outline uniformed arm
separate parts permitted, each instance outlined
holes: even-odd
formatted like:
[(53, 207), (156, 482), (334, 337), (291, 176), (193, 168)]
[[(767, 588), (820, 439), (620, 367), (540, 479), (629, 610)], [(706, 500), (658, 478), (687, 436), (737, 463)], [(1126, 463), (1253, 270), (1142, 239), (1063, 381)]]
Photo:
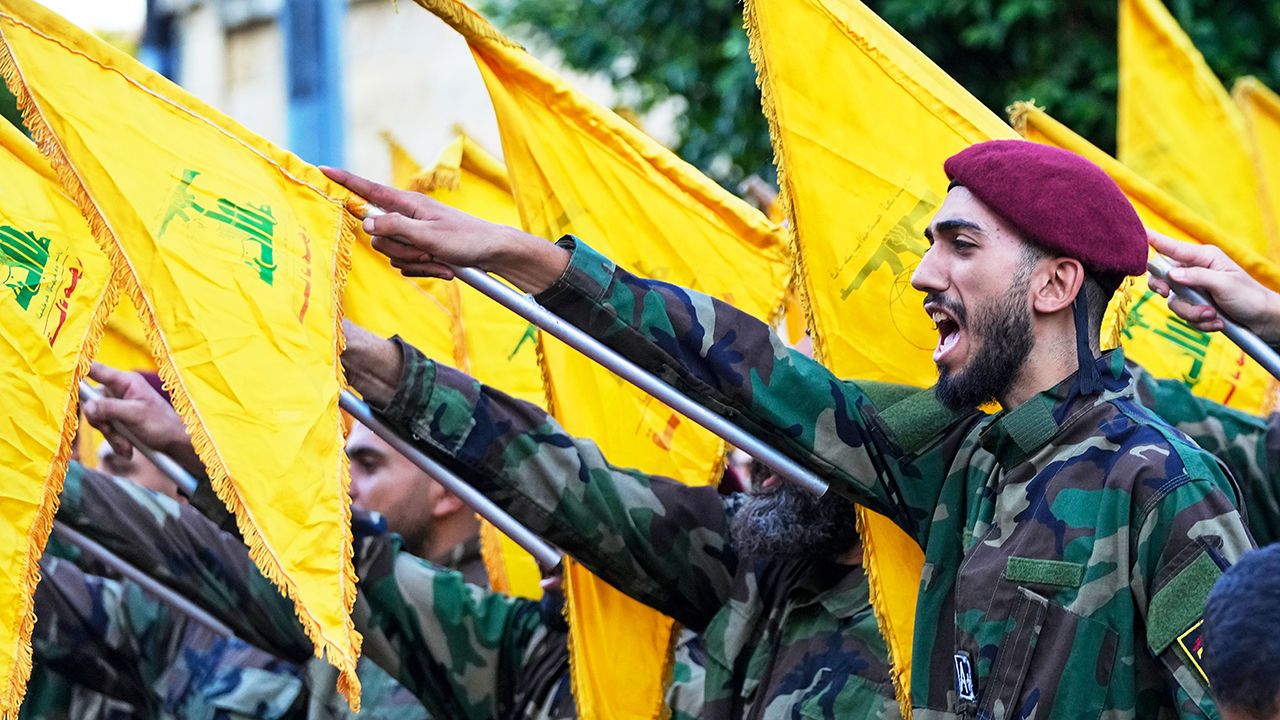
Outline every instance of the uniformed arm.
[[(711, 296), (630, 274), (576, 238), (566, 236), (558, 244), (572, 253), (561, 279), (537, 297), (543, 305), (695, 399), (814, 470), (836, 490), (895, 520), (911, 534), (919, 536), (920, 524), (933, 515), (943, 474), (922, 470), (907, 450), (887, 436), (877, 408), (879, 404), (864, 384), (839, 379), (817, 361), (787, 347), (766, 323)], [(935, 423), (939, 436), (953, 418), (936, 403), (929, 423)]]
[(1136, 364), (1130, 363), (1129, 368), (1134, 377), (1139, 401), (1225, 464), (1242, 491), (1248, 526), (1259, 546), (1280, 541), (1280, 413), (1272, 413), (1263, 419), (1197, 396), (1182, 381), (1156, 378)]
[[(415, 439), (531, 529), (620, 590), (695, 629), (701, 629), (726, 601), (737, 560), (730, 543), (728, 512), (723, 498), (712, 487), (689, 487), (671, 480), (611, 466), (594, 443), (569, 436), (542, 408), (512, 398), (432, 360), (402, 341), (382, 341), (351, 327), (343, 359), (353, 383), (390, 424)], [(398, 374), (394, 395), (372, 387), (363, 379), (372, 373), (367, 358), (385, 355), (394, 356)]]
[(1234, 487), (1212, 464), (1188, 461), (1185, 471), (1147, 487), (1159, 488), (1147, 502), (1135, 506), (1142, 515), (1135, 519), (1133, 578), (1137, 608), (1142, 621), (1133, 631), (1145, 635), (1146, 646), (1168, 673), (1175, 708), (1183, 718), (1219, 717), (1199, 662), (1199, 629), (1209, 592), (1222, 571), (1253, 546), (1235, 502)]
[(553, 245), (516, 229), (488, 223), (417, 193), (398, 190), (336, 168), (321, 168), (333, 179), (387, 212), (363, 221), (374, 247), (405, 274), (452, 278), (450, 265), (473, 267), (496, 273), (637, 364), (816, 471), (838, 491), (890, 517), (919, 540), (935, 508), (943, 477), (935, 471), (920, 472), (904, 464), (903, 450), (876, 434), (872, 401), (856, 384), (839, 380), (818, 363), (787, 349), (764, 322), (710, 297), (678, 287), (635, 277), (570, 236)]
[(261, 576), (238, 537), (227, 534), (193, 508), (123, 480), (100, 473), (71, 462), (68, 470), (57, 518), (101, 544), (147, 574), (191, 599), (231, 627), (242, 640), (292, 662), (303, 663), (313, 654), (312, 645), (296, 619), (291, 603), (270, 583)]
[(33, 654), (36, 660), (71, 681), (103, 694), (143, 708), (156, 706), (155, 700), (142, 676), (141, 667), (144, 637), (164, 642), (156, 636), (166, 631), (167, 609), (135, 592), (132, 609), (126, 598), (126, 583), (86, 574), (71, 562), (46, 555), (41, 562), (41, 580), (35, 591), (35, 608), (38, 619), (31, 638)]
[(127, 581), (118, 581), (85, 573), (72, 562), (46, 555), (42, 560), (42, 578), (35, 595), (38, 620), (32, 639), (33, 653), (41, 663), (77, 685), (146, 710), (146, 717), (204, 717), (216, 707), (218, 717), (269, 720), (300, 716), (303, 683), (299, 666), (276, 659), (234, 638), (219, 635)]
[(402, 550), (398, 536), (384, 535), (357, 539), (361, 593), (354, 613), (357, 629), (364, 635), (364, 652), (418, 698), (433, 716), (481, 720), (499, 717), (526, 717), (530, 707), (554, 708), (538, 717), (574, 717), (572, 698), (556, 696), (568, 672), (567, 636), (546, 626), (537, 601), (511, 597), (466, 583), (459, 572), (443, 569)]
[[(437, 568), (402, 551), (399, 537), (385, 531), (385, 524), (365, 513), (353, 513), (356, 574), (361, 578), (355, 611), (356, 627), (364, 636), (363, 654), (411, 691), (435, 717), (483, 718), (517, 716), (503, 711), (509, 704), (522, 702), (539, 689), (524, 682), (522, 671), (543, 661), (565, 637), (547, 638), (536, 603), (508, 597), (466, 584), (460, 574)], [(293, 606), (253, 565), (243, 544), (194, 510), (152, 492), (71, 463), (58, 518), (96, 540), (131, 563), (209, 610), (246, 641), (301, 663), (312, 655), (311, 645), (294, 614)]]

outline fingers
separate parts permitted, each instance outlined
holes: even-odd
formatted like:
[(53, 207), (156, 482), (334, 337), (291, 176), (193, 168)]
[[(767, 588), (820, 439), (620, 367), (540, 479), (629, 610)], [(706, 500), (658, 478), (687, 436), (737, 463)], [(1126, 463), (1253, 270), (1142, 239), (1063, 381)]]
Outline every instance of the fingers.
[(1186, 264), (1207, 266), (1212, 258), (1212, 247), (1193, 243), (1176, 240), (1153, 230), (1147, 229), (1148, 242), (1161, 253), (1180, 263)]
[(130, 394), (130, 390), (136, 387), (137, 382), (146, 383), (137, 373), (122, 371), (100, 363), (94, 362), (88, 374), (90, 378), (102, 384), (112, 396), (123, 397)]
[(1169, 301), (1168, 306), (1170, 311), (1194, 327), (1205, 332), (1211, 332), (1221, 330), (1223, 325), (1221, 318), (1216, 310), (1212, 307), (1204, 305), (1193, 304), (1174, 295)]
[(1169, 279), (1174, 282), (1194, 288), (1206, 289), (1213, 296), (1225, 297), (1234, 285), (1238, 285), (1238, 280), (1233, 279), (1228, 273), (1219, 270), (1202, 267), (1189, 266), (1172, 268), (1169, 273)]
[(1167, 299), (1170, 294), (1170, 288), (1167, 282), (1152, 275), (1147, 275), (1148, 287), (1154, 292), (1162, 297)]
[(416, 205), (416, 199), (422, 197), (418, 194), (400, 190), (368, 179), (342, 169), (320, 166), (320, 170), (333, 181), (345, 187), (388, 213), (410, 213)]
[(417, 277), (436, 278), (444, 280), (452, 280), (455, 276), (452, 268), (444, 263), (429, 262), (401, 263), (392, 262), (393, 266), (400, 270), (405, 277)]
[(429, 253), (421, 248), (404, 243), (397, 239), (383, 236), (374, 236), (371, 241), (372, 247), (393, 261), (412, 262), (420, 262), (429, 257)]

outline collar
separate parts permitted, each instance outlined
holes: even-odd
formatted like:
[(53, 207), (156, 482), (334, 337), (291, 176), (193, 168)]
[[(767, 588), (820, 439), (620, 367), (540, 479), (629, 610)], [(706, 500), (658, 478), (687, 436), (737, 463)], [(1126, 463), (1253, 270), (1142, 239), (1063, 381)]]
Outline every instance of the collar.
[(1096, 359), (1094, 366), (1102, 380), (1102, 390), (1099, 394), (1079, 395), (1073, 374), (1053, 387), (1039, 393), (1015, 409), (997, 414), (980, 431), (979, 444), (985, 450), (993, 454), (1006, 472), (1020, 464), (1049, 443), (1082, 409), (1125, 396), (1134, 396), (1133, 379), (1126, 370), (1123, 351), (1118, 348), (1106, 352)]
[(446, 552), (435, 558), (430, 559), (432, 563), (453, 570), (460, 570), (466, 566), (481, 559), (482, 555), (481, 542), (478, 534), (453, 547)]

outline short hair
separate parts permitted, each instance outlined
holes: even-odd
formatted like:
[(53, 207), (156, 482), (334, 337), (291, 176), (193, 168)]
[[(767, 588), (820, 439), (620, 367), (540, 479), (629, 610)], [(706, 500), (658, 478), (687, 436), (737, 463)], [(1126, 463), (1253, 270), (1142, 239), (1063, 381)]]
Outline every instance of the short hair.
[[(1101, 350), (1100, 341), (1101, 327), (1109, 303), (1123, 281), (1123, 276), (1108, 274), (1099, 274), (1086, 269), (1083, 283), (1079, 292), (1083, 293), (1088, 306), (1088, 330), (1090, 347), (1096, 351)], [(1035, 243), (1024, 239), (1021, 261), (1023, 270), (1029, 270), (1030, 266), (1037, 262), (1057, 255)]]
[(1280, 562), (1280, 542), (1247, 553), (1218, 580), (1210, 594), (1204, 616), (1204, 651), (1202, 663), (1218, 704), (1254, 718), (1270, 718), (1280, 711)]

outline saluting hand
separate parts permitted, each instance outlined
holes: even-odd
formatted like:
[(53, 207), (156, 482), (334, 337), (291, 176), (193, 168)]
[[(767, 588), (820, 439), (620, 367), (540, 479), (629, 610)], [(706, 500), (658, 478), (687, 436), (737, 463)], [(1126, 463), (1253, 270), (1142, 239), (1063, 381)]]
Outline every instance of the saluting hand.
[[(1217, 247), (1179, 241), (1148, 229), (1148, 238), (1152, 246), (1175, 262), (1176, 266), (1168, 274), (1174, 282), (1203, 291), (1229, 318), (1251, 330), (1272, 345), (1280, 343), (1280, 295), (1262, 285)], [(1176, 296), (1170, 299), (1170, 287), (1168, 283), (1153, 276), (1148, 279), (1150, 289), (1169, 299), (1169, 309), (1197, 329), (1207, 332), (1221, 331), (1224, 326), (1221, 316), (1213, 307), (1193, 304)]]
[(541, 239), (510, 227), (489, 222), (452, 208), (420, 193), (400, 190), (336, 168), (322, 167), (322, 171), (331, 179), (384, 210), (386, 214), (364, 219), (363, 229), (372, 236), (372, 245), (406, 276), (453, 279), (452, 266), (468, 266), (499, 274), (526, 292), (535, 293), (547, 288), (559, 277), (568, 261), (568, 253)]

